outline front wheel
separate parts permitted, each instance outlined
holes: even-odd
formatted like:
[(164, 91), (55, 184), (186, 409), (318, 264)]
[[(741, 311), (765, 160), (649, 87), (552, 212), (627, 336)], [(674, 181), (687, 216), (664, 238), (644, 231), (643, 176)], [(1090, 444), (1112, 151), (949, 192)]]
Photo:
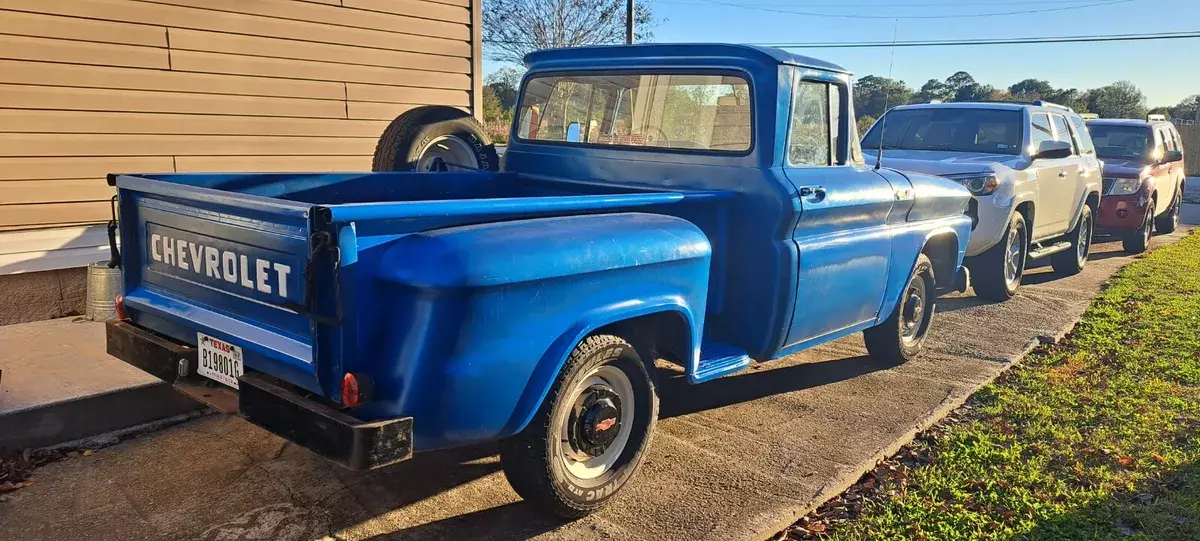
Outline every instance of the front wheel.
[(1056, 273), (1063, 275), (1075, 275), (1082, 271), (1089, 257), (1094, 228), (1094, 221), (1091, 207), (1084, 205), (1081, 209), (1078, 222), (1074, 230), (1069, 233), (1066, 238), (1071, 244), (1071, 248), (1051, 256), (1051, 264)]
[(969, 265), (974, 279), (973, 286), (978, 297), (995, 301), (1004, 301), (1010, 298), (1016, 293), (1024, 273), (1028, 243), (1026, 223), (1022, 214), (1015, 212), (1000, 242), (983, 253), (972, 259)]
[(1132, 231), (1128, 231), (1123, 235), (1122, 240), (1123, 250), (1128, 253), (1137, 254), (1145, 252), (1149, 246), (1152, 233), (1153, 220), (1153, 215), (1156, 202), (1151, 200), (1143, 218), (1142, 222), (1138, 229)]
[(626, 484), (644, 460), (657, 419), (658, 399), (645, 364), (633, 346), (622, 338), (610, 335), (592, 335), (576, 346), (536, 415), (522, 432), (500, 442), (500, 459), (507, 479), (518, 495), (565, 519), (582, 517), (602, 507)]
[(921, 253), (897, 305), (887, 320), (864, 331), (864, 340), (869, 354), (876, 360), (892, 363), (901, 363), (911, 361), (919, 355), (931, 324), (934, 313), (935, 293), (935, 283), (931, 261), (925, 254)]

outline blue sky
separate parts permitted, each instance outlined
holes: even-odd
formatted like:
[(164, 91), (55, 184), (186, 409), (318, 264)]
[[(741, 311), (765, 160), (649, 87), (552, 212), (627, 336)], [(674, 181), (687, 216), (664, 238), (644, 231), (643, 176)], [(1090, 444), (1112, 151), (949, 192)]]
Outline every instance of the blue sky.
[[(653, 42), (689, 42), (704, 41), (765, 43), (847, 41), (891, 41), (895, 17), (965, 15), (1071, 8), (1060, 11), (966, 18), (900, 19), (896, 30), (898, 40), (934, 40), (1163, 32), (1200, 30), (1200, 0), (650, 0), (656, 17), (666, 20), (655, 29)], [(1003, 88), (1027, 77), (1049, 80), (1055, 87), (1095, 88), (1124, 78), (1135, 83), (1147, 97), (1149, 106), (1173, 105), (1189, 95), (1200, 93), (1200, 39), (1131, 42), (1003, 45), (996, 46), (897, 48), (893, 76), (916, 88), (931, 78), (943, 79), (958, 70), (966, 70), (980, 82)], [(859, 75), (887, 75), (890, 49), (797, 49), (793, 51), (838, 63)], [(816, 17), (765, 10), (798, 11), (841, 15), (885, 17), (880, 19)], [(484, 68), (488, 73), (499, 66), (489, 61)]]

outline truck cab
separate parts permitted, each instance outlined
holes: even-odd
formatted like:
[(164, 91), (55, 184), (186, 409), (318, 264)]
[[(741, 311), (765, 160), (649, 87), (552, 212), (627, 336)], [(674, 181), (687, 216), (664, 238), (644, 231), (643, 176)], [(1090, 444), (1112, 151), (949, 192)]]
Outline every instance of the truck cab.
[[(857, 145), (850, 73), (836, 65), (774, 49), (724, 44), (657, 44), (576, 48), (530, 53), (507, 149), (494, 171), (486, 135), (455, 110), (426, 110), (396, 118), (381, 140), (375, 165), (399, 170), (367, 173), (111, 175), (119, 195), (125, 319), (109, 324), (109, 352), (185, 389), (220, 395), (248, 420), (350, 468), (384, 467), (416, 452), (498, 440), (506, 476), (519, 494), (561, 516), (579, 517), (608, 502), (643, 462), (657, 415), (655, 360), (674, 362), (697, 384), (851, 333), (863, 332), (870, 353), (887, 362), (904, 362), (918, 355), (929, 330), (938, 293), (967, 287), (963, 264), (973, 220), (968, 190), (944, 178), (866, 166)], [(421, 154), (432, 147), (447, 151), (429, 160)]]

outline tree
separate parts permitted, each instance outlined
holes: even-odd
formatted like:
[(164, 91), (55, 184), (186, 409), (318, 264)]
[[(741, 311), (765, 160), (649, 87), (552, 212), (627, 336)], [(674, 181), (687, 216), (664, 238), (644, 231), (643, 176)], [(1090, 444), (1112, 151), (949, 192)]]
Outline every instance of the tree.
[(859, 136), (865, 135), (868, 130), (873, 126), (877, 119), (875, 117), (868, 115), (861, 115), (857, 120), (857, 128)]
[(1200, 110), (1200, 94), (1187, 97), (1175, 106), (1170, 108), (1170, 117), (1193, 120), (1200, 120), (1200, 116), (1197, 116), (1197, 111)]
[(912, 98), (912, 103), (922, 103), (934, 100), (950, 101), (955, 97), (949, 85), (936, 79), (929, 79)]
[(1128, 81), (1119, 81), (1087, 92), (1088, 109), (1103, 118), (1144, 118), (1147, 112), (1146, 99), (1143, 93), (1132, 83)]
[(958, 71), (946, 79), (947, 92), (949, 93), (951, 97), (956, 97), (959, 92), (965, 87), (976, 84), (975, 79), (968, 73), (964, 71)]
[(1031, 101), (1043, 99), (1047, 99), (1056, 92), (1048, 81), (1029, 78), (1014, 84), (1009, 87), (1009, 91), (1014, 99), (1022, 101)]
[[(604, 44), (623, 43), (625, 39), (625, 0), (486, 0), (483, 10), (483, 40), (487, 47), (487, 56), (495, 61), (522, 64), (524, 55), (534, 50)], [(651, 37), (653, 27), (657, 24), (647, 4), (637, 2), (635, 10), (635, 38), (640, 41)]]
[(956, 91), (954, 101), (986, 101), (993, 100), (994, 96), (998, 99), (1003, 99), (1007, 94), (996, 96), (997, 89), (990, 85), (982, 85), (974, 82), (961, 87)]
[(484, 80), (484, 86), (490, 89), (505, 109), (512, 109), (515, 105), (520, 84), (523, 72), (511, 66), (505, 66), (490, 74)]
[(892, 106), (910, 103), (914, 92), (902, 81), (871, 75), (859, 78), (855, 85), (854, 100), (855, 112), (860, 117), (865, 115), (877, 118)]

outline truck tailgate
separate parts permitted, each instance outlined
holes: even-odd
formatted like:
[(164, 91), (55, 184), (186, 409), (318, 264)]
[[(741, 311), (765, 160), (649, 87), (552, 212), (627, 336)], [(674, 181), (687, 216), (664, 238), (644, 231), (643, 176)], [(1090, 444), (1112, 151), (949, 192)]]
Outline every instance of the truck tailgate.
[(306, 263), (309, 258), (312, 206), (305, 203), (222, 191), (131, 176), (118, 176), (115, 180), (120, 195), (120, 229), (125, 288), (125, 306), (134, 323), (195, 346), (201, 333), (243, 348), (243, 365), (279, 377), (315, 392), (320, 392), (314, 349), (316, 323), (304, 311), (306, 292)]

